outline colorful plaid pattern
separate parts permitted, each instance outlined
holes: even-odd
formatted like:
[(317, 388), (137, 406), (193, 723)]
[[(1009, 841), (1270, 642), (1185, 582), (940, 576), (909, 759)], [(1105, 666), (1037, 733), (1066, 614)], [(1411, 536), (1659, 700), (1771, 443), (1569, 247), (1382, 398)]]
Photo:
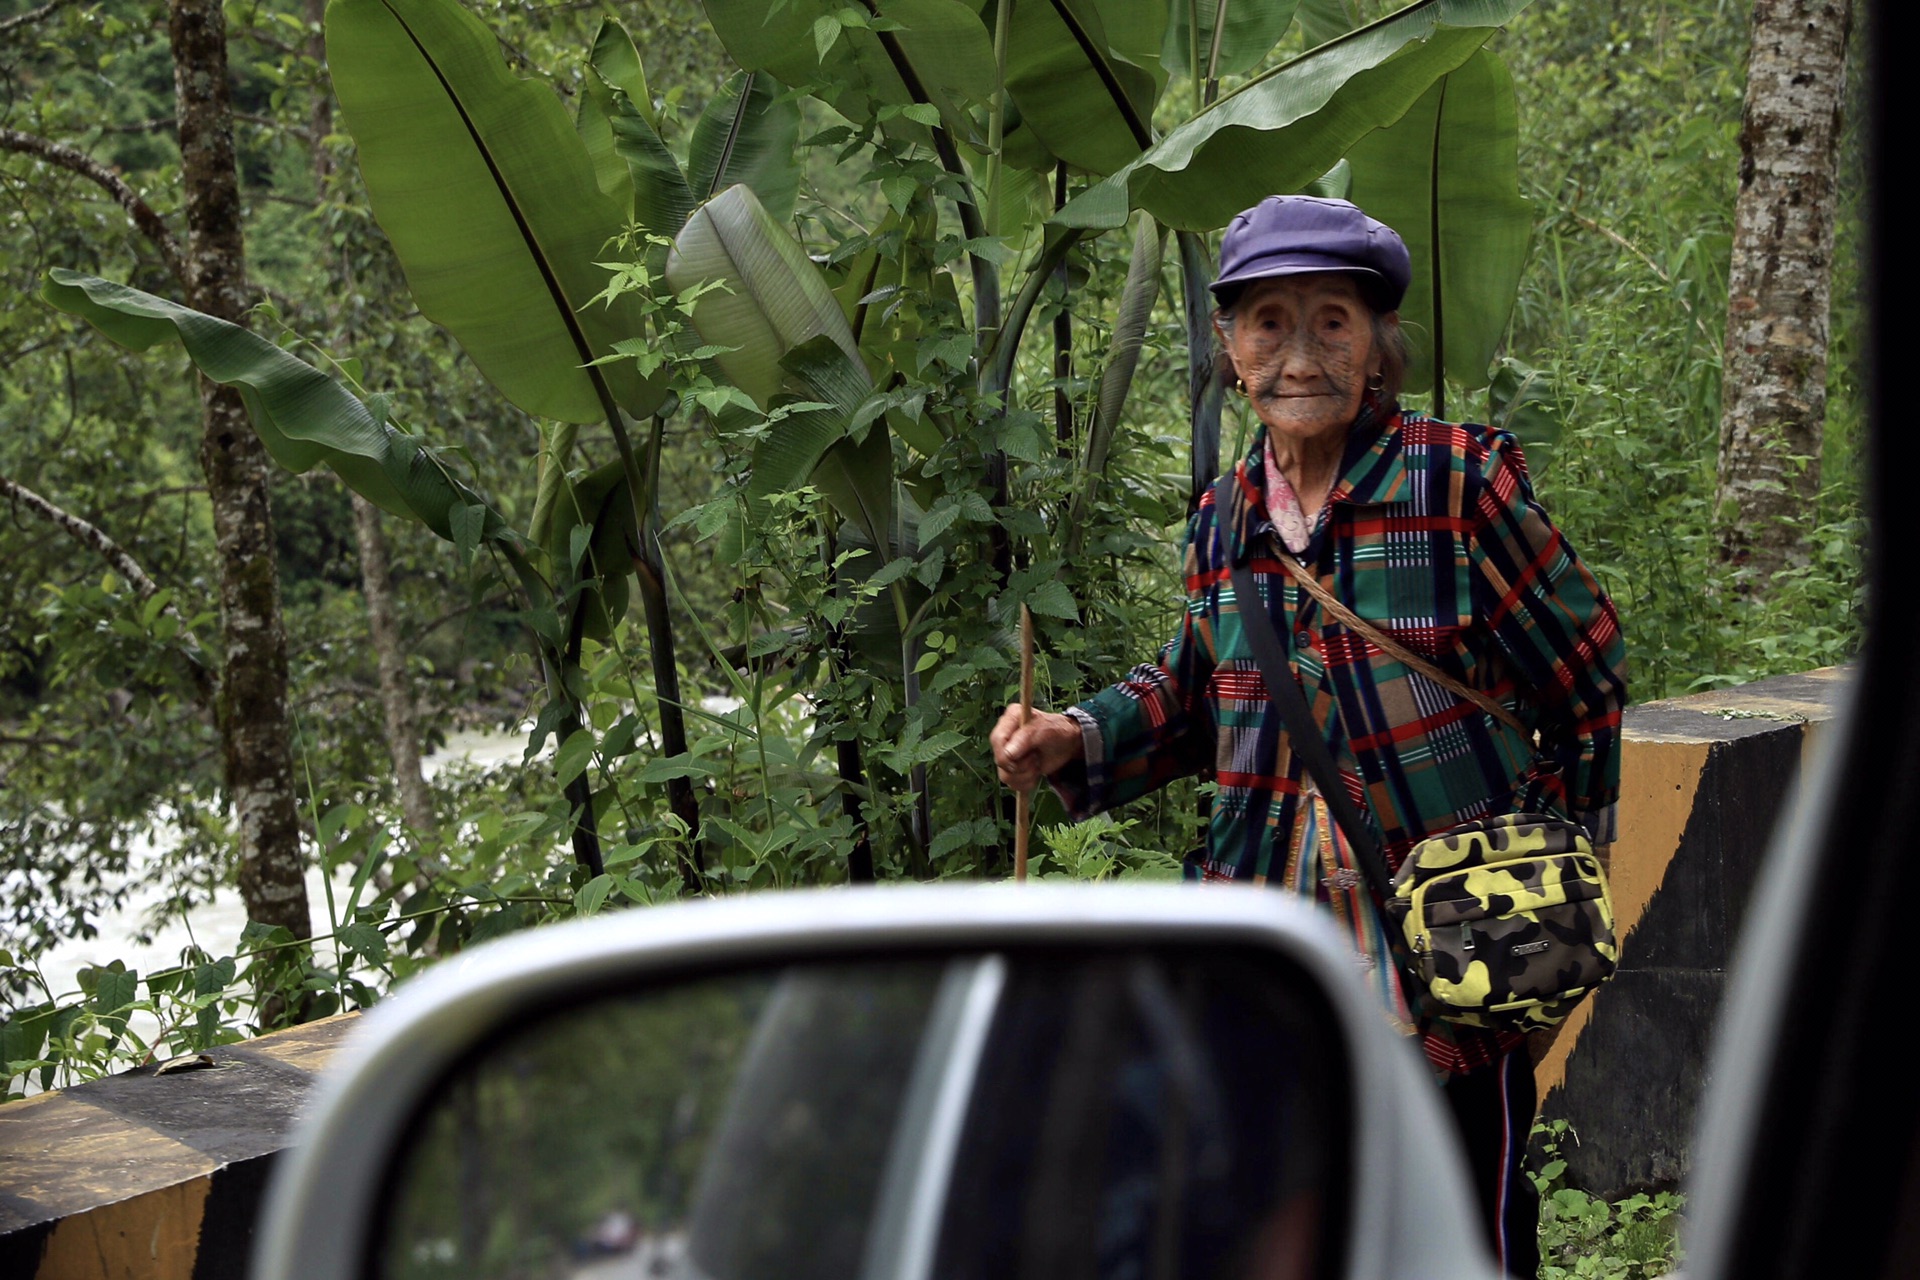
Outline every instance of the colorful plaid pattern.
[(1398, 978), (1387, 931), (1391, 926), (1374, 904), (1373, 895), (1357, 857), (1324, 797), (1316, 792), (1309, 777), (1301, 800), (1290, 853), (1286, 860), (1282, 884), (1295, 893), (1321, 905), (1330, 914), (1350, 946), (1364, 983), (1374, 991), (1395, 1030), (1405, 1033), (1415, 1029), (1416, 1017), (1408, 1008), (1405, 989)]
[[(1353, 429), (1344, 469), (1301, 560), (1350, 608), (1449, 674), (1503, 702), (1539, 733), (1539, 757), (1522, 734), (1410, 670), (1321, 614), (1317, 602), (1285, 574), (1264, 504), (1264, 432), (1239, 467), (1225, 514), (1206, 496), (1190, 527), (1185, 566), (1188, 607), (1181, 631), (1153, 662), (1071, 711), (1085, 731), (1086, 765), (1053, 780), (1076, 817), (1112, 808), (1181, 776), (1210, 771), (1217, 782), (1207, 849), (1187, 867), (1194, 879), (1282, 879), (1303, 779), (1239, 623), (1229, 565), (1247, 559), (1352, 795), (1371, 813), (1391, 866), (1419, 839), (1483, 815), (1528, 810), (1569, 815), (1608, 839), (1618, 784), (1620, 714), (1626, 698), (1624, 644), (1613, 605), (1534, 499), (1519, 445), (1508, 432), (1395, 412), (1383, 420), (1365, 411)], [(1513, 1042), (1438, 1024), (1425, 1036), (1430, 1059), (1445, 1073), (1485, 1064)]]

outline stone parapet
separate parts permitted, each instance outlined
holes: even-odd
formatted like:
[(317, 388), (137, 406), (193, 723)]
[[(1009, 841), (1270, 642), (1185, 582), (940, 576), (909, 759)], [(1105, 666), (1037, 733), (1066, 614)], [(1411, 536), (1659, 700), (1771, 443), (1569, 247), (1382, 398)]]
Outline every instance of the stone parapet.
[(1845, 669), (1830, 668), (1630, 708), (1625, 715), (1619, 838), (1612, 855), (1611, 878), (1618, 926), (1624, 938), (1617, 977), (1571, 1017), (1536, 1069), (1543, 1118), (1568, 1120), (1578, 1137), (1562, 1144), (1569, 1184), (1612, 1197), (1632, 1189), (1672, 1188), (1685, 1174), (1709, 1045), (1739, 925), (1776, 819), (1845, 682)]
[(284, 1143), (315, 1077), (357, 1018), (345, 1014), (210, 1052), (212, 1066), (160, 1074), (150, 1067), (0, 1106), (0, 1276), (8, 1280), (243, 1280), (267, 1174)]

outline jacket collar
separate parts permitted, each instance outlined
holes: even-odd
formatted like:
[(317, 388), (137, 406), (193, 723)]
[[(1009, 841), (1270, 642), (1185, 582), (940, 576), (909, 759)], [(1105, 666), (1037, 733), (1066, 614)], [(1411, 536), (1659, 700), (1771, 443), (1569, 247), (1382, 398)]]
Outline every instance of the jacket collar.
[[(1351, 426), (1341, 475), (1330, 495), (1329, 502), (1367, 505), (1391, 503), (1399, 500), (1406, 483), (1402, 430), (1404, 414), (1395, 403), (1384, 411), (1368, 400)], [(1256, 432), (1247, 457), (1236, 466), (1227, 509), (1223, 518), (1231, 564), (1241, 563), (1250, 553), (1248, 549), (1274, 533), (1265, 505), (1265, 428), (1263, 424)]]

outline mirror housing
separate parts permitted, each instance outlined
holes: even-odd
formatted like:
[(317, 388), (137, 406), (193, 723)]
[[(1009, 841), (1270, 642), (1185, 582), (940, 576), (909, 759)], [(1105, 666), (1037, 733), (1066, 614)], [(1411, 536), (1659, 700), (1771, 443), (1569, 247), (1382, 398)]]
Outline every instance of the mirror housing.
[[(591, 996), (673, 988), (711, 975), (826, 961), (879, 962), (1043, 951), (1057, 953), (1239, 949), (1271, 957), (1293, 995), (1325, 1005), (1341, 1043), (1330, 1049), (1349, 1086), (1351, 1148), (1341, 1154), (1352, 1184), (1341, 1189), (1345, 1240), (1334, 1242), (1346, 1277), (1493, 1280), (1501, 1275), (1481, 1235), (1470, 1182), (1452, 1125), (1414, 1045), (1391, 1031), (1334, 930), (1308, 906), (1277, 893), (1204, 891), (1182, 886), (988, 885), (887, 887), (746, 895), (622, 913), (518, 935), (448, 959), (368, 1014), (326, 1080), (272, 1183), (252, 1273), (261, 1280), (363, 1280), (374, 1275), (396, 1169), (419, 1122), (456, 1072), (480, 1060), (533, 1017)], [(900, 1222), (875, 1224), (875, 1232), (925, 1236), (920, 1246), (885, 1250), (885, 1276), (935, 1275), (932, 1242), (944, 1210), (889, 1185), (880, 1196)], [(911, 1136), (938, 1163), (957, 1151), (968, 1099), (963, 1093)]]

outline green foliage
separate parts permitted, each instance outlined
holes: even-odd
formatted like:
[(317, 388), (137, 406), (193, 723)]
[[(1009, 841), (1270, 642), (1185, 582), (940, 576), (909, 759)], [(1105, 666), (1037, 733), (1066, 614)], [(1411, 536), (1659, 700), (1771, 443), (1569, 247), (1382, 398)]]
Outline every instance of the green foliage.
[(1514, 88), (1511, 74), (1496, 55), (1482, 48), (1437, 83), (1392, 126), (1372, 132), (1347, 153), (1353, 174), (1350, 199), (1402, 234), (1417, 268), (1399, 313), (1415, 354), (1404, 387), (1413, 394), (1435, 389), (1437, 378), (1469, 391), (1487, 384), (1525, 262), (1533, 220), (1532, 207), (1518, 192)]
[[(385, 404), (366, 405), (320, 371), (253, 332), (143, 292), (61, 268), (53, 268), (42, 294), (50, 304), (83, 318), (124, 347), (141, 352), (163, 342), (178, 341), (208, 379), (239, 389), (260, 436), (277, 463), (299, 473), (324, 462), (365, 497), (393, 512), (410, 516), (442, 536), (459, 541), (463, 519), (479, 500), (418, 442), (383, 420)], [(477, 519), (497, 531), (503, 522), (483, 508)]]
[(1038, 832), (1045, 849), (1045, 856), (1035, 859), (1030, 873), (1041, 878), (1057, 877), (1095, 881), (1119, 878), (1156, 879), (1179, 879), (1181, 869), (1179, 857), (1153, 848), (1138, 848), (1129, 841), (1129, 833), (1144, 825), (1139, 818), (1116, 818), (1110, 814), (1100, 814), (1081, 822), (1045, 826)]
[[(1161, 62), (1170, 68), (1186, 67), (1188, 76), (1197, 82), (1216, 70), (1224, 75), (1243, 75), (1266, 61), (1294, 21), (1298, 0), (1231, 0), (1224, 6), (1217, 0), (1200, 0), (1185, 12), (1171, 12)], [(1212, 34), (1221, 8), (1225, 8), (1225, 27), (1216, 35)]]
[(1107, 174), (1125, 166), (1139, 154), (1148, 139), (1145, 123), (1167, 75), (1156, 63), (1157, 47), (1141, 48), (1141, 28), (1166, 27), (1165, 5), (1146, 0), (1122, 0), (1110, 4), (1012, 5), (1007, 35), (1006, 90), (1027, 128), (1047, 154), (1088, 173)]
[[(232, 951), (216, 952), (194, 943), (176, 963), (141, 974), (116, 961), (80, 971), (77, 990), (58, 990), (32, 959), (0, 950), (0, 990), (13, 992), (0, 1023), (0, 1081), (6, 1097), (69, 1084), (234, 1042), (269, 1029), (261, 1009), (278, 1004), (293, 1021), (371, 1006), (391, 987), (435, 960), (492, 937), (597, 909), (562, 852), (572, 820), (566, 801), (518, 770), (483, 771), (470, 767), (449, 769), (439, 786), (448, 813), (443, 845), (419, 847), (400, 840), (383, 815), (352, 799), (331, 799), (307, 781), (327, 922), (311, 940), (295, 940), (283, 928), (248, 925)], [(610, 849), (609, 860), (624, 898), (647, 904), (672, 897), (680, 886), (670, 858), (648, 857), (647, 836), (639, 833), (633, 843)]]
[[(912, 140), (926, 141), (929, 120), (914, 118), (930, 107), (933, 121), (959, 122), (962, 102), (983, 102), (992, 90), (995, 75), (992, 46), (979, 14), (959, 0), (890, 0), (878, 21), (855, 7), (824, 0), (801, 0), (772, 7), (752, 0), (714, 0), (703, 7), (716, 33), (740, 67), (768, 74), (786, 84), (817, 84), (823, 98), (848, 120), (861, 125), (885, 114), (891, 129)], [(929, 100), (917, 102), (882, 41), (891, 41)]]
[(627, 204), (600, 189), (589, 157), (560, 101), (541, 82), (511, 74), (492, 32), (460, 6), (431, 0), (335, 0), (327, 6), (328, 64), (374, 210), (406, 270), (409, 287), (424, 314), (446, 327), (504, 395), (527, 412), (577, 423), (603, 419), (607, 392), (636, 417), (650, 413), (660, 398), (628, 368), (598, 373), (583, 366), (640, 329), (639, 318), (618, 304), (587, 308), (600, 283), (594, 262), (601, 247), (621, 230)]
[[(0, 532), (0, 802), (0, 943), (32, 956), (58, 938), (89, 935), (98, 913), (131, 893), (159, 887), (168, 915), (191, 908), (234, 870), (216, 740), (170, 651), (191, 638), (205, 651), (215, 634), (211, 522), (198, 468), (198, 387), (184, 361), (134, 357), (31, 300), (0, 317), (0, 471), (103, 529), (156, 579), (185, 620), (182, 634), (165, 636), (165, 614), (149, 623), (138, 595), (87, 549), (15, 510)], [(397, 267), (371, 220), (342, 134), (307, 135), (324, 69), (296, 3), (229, 14), (240, 175), (248, 206), (250, 268), (287, 320), (339, 350), (375, 356), (367, 403), (385, 396), (393, 417), (431, 425), (453, 465), (480, 464), (535, 434), (413, 308)], [(10, 34), (4, 53), (10, 127), (70, 145), (115, 169), (183, 236), (176, 206), (178, 159), (167, 125), (174, 108), (166, 29), (137, 5), (117, 1), (67, 9)], [(345, 492), (329, 474), (277, 477), (275, 499), (296, 706), (305, 711), (303, 744), (316, 774), (379, 809), (391, 805), (393, 782), (384, 747)], [(445, 729), (520, 719), (525, 670), (515, 671), (496, 597), (476, 593), (429, 533), (387, 526), (414, 688), (430, 748)], [(30, 300), (53, 266), (128, 280), (149, 293), (178, 294), (146, 242), (108, 195), (71, 172), (0, 153), (0, 270), (13, 296)], [(512, 32), (519, 47), (537, 49), (553, 35), (545, 22)], [(523, 516), (528, 500), (510, 488), (501, 502)], [(703, 82), (690, 74), (685, 101), (697, 109)]]
[(1685, 1199), (1675, 1192), (1636, 1193), (1611, 1203), (1565, 1184), (1566, 1161), (1560, 1155), (1562, 1142), (1577, 1139), (1564, 1119), (1535, 1125), (1533, 1135), (1545, 1158), (1539, 1172), (1528, 1172), (1541, 1196), (1539, 1280), (1648, 1280), (1674, 1272), (1683, 1260), (1678, 1236)]
[[(807, 862), (845, 833), (852, 799), (865, 798), (852, 829), (863, 847), (888, 809), (873, 782), (907, 781), (909, 874), (952, 874), (1001, 836), (989, 776), (939, 803), (970, 837), (944, 838), (927, 770), (975, 737), (947, 718), (958, 679), (988, 671), (989, 634), (946, 670), (921, 637), (961, 635), (966, 617), (1000, 629), (1022, 603), (1063, 622), (1081, 616), (1065, 567), (1081, 553), (1145, 336), (1165, 232), (1143, 218), (1086, 438), (1049, 456), (1038, 416), (1016, 405), (1025, 325), (1078, 233), (985, 235), (957, 144), (979, 145), (968, 109), (988, 108), (988, 187), (998, 190), (1007, 99), (1055, 153), (1099, 143), (1097, 118), (1124, 123), (1112, 158), (1077, 162), (1095, 176), (1146, 147), (1169, 15), (1154, 2), (1021, 10), (1029, 24), (1015, 63), (986, 65), (977, 19), (958, 6), (902, 0), (888, 13), (816, 15), (813, 61), (746, 25), (729, 29), (754, 75), (728, 85), (693, 131), (684, 164), (665, 145), (637, 49), (604, 23), (592, 46), (589, 90), (573, 123), (536, 82), (513, 74), (481, 23), (446, 0), (336, 0), (328, 12), (329, 62), (374, 203), (420, 302), (519, 405), (573, 423), (604, 414), (616, 462), (569, 474), (576, 430), (559, 424), (547, 433), (529, 548), (499, 512), (370, 404), (267, 342), (139, 292), (57, 272), (47, 294), (133, 347), (148, 347), (172, 328), (205, 373), (249, 390), (249, 407), (290, 465), (308, 465), (286, 442), (313, 444), (351, 486), (450, 539), (463, 570), (485, 549), (504, 573), (549, 689), (529, 750), (556, 737), (555, 776), (574, 810), (574, 854), (592, 878), (578, 902), (601, 907), (620, 883), (604, 866), (597, 825), (616, 811), (633, 831), (658, 819), (623, 775), (596, 697), (640, 703), (641, 674), (618, 633), (629, 556), (646, 605), (650, 675), (666, 773), (641, 774), (665, 785), (690, 888), (707, 860), (671, 621), (671, 570), (657, 548), (659, 458), (667, 416), (683, 407), (709, 424), (724, 456), (751, 450), (744, 491), (719, 522), (707, 502), (694, 527), (735, 531), (720, 560), (780, 562), (767, 539), (770, 501), (804, 484), (839, 518), (814, 509), (820, 553), (782, 566), (783, 592), (851, 602), (803, 623), (833, 679), (864, 682), (834, 719), (838, 825), (796, 823), (797, 800), (776, 806), (765, 723), (754, 725), (760, 814), (709, 813), (725, 882), (789, 882), (781, 860)], [(1238, 113), (1202, 114), (1170, 136), (1191, 150), (1230, 126), (1309, 154), (1385, 122), (1474, 48), (1515, 5), (1422, 0), (1404, 13), (1254, 79)], [(860, 132), (827, 130), (842, 162), (859, 156), (893, 212), (878, 235), (834, 229), (822, 258), (868, 268), (850, 304), (745, 184), (698, 206), (674, 237), (666, 295), (654, 287), (651, 239), (625, 238), (637, 253), (590, 302), (583, 283), (628, 185), (631, 209), (677, 209), (676, 176), (696, 201), (737, 172), (783, 208), (790, 189), (782, 111), (755, 79), (763, 63), (800, 92), (817, 91), (866, 123)], [(751, 671), (773, 621), (741, 588), (733, 628)], [(999, 266), (1035, 248), (1017, 305), (996, 325)], [(658, 404), (673, 389), (643, 457), (630, 441), (626, 415)], [(1047, 59), (1083, 60), (1093, 79), (1071, 87)], [(1032, 464), (1033, 505), (1015, 504), (1014, 463)], [(735, 666), (705, 619), (690, 619), (713, 657)], [(616, 670), (605, 685), (588, 674), (599, 639)], [(962, 279), (975, 292), (971, 326), (959, 306)], [(685, 354), (683, 312), (705, 344)], [(1184, 208), (1203, 192), (1160, 192)], [(876, 737), (845, 728), (878, 717)], [(956, 723), (980, 724), (989, 698)], [(1066, 509), (1064, 529), (1034, 513)], [(1060, 406), (1055, 438), (1072, 434)], [(875, 326), (862, 308), (887, 303)]]
[[(1840, 662), (1856, 651), (1862, 631), (1864, 519), (1854, 450), (1863, 411), (1857, 390), (1860, 306), (1847, 270), (1836, 277), (1833, 356), (1822, 496), (1807, 518), (1806, 560), (1757, 603), (1735, 569), (1721, 561), (1711, 511), (1721, 406), (1721, 358), (1747, 36), (1739, 7), (1669, 3), (1618, 15), (1556, 2), (1501, 37), (1500, 51), (1519, 71), (1521, 174), (1541, 219), (1513, 318), (1506, 378), (1496, 380), (1487, 416), (1522, 436), (1540, 497), (1617, 602), (1628, 641), (1633, 698), (1642, 701)], [(1842, 191), (1858, 190), (1859, 152), (1843, 153)], [(1858, 207), (1842, 211), (1840, 237), (1852, 236)]]
[(1104, 181), (1076, 197), (1055, 219), (1063, 225), (1094, 228), (1118, 227), (1129, 209), (1145, 209), (1172, 227), (1210, 232), (1273, 191), (1300, 191), (1327, 171), (1367, 134), (1400, 118), (1438, 79), (1458, 67), (1492, 35), (1495, 27), (1514, 18), (1531, 0), (1423, 0), (1265, 72), (1176, 127)]

